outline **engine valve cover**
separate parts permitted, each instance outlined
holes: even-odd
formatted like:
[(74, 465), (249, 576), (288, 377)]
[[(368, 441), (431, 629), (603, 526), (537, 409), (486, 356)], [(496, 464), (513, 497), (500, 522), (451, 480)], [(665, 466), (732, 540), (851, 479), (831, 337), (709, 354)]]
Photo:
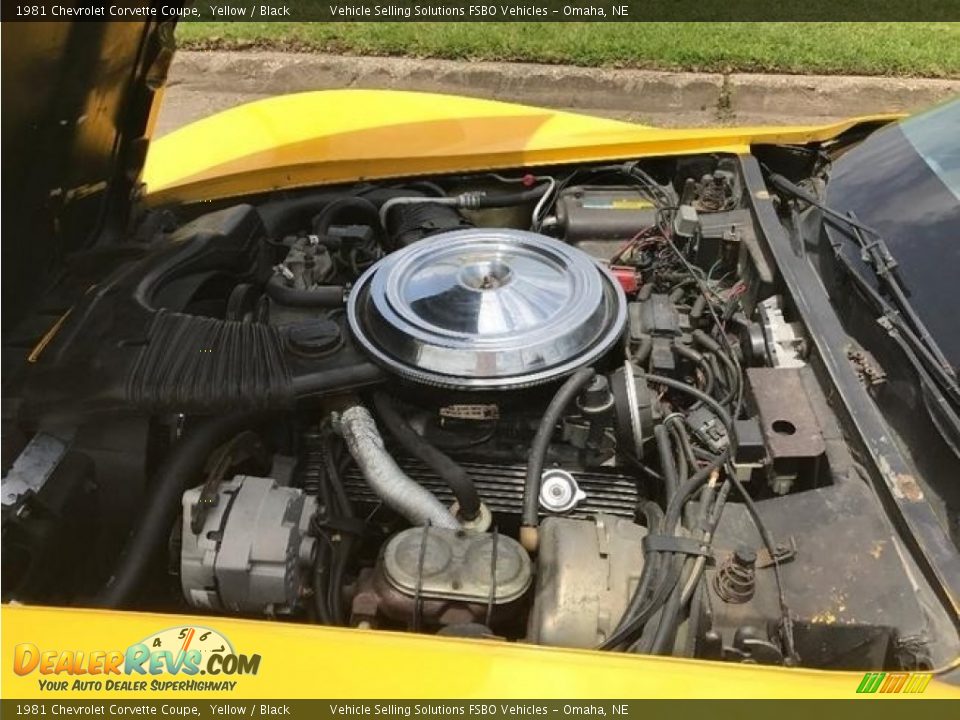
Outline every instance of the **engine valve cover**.
[(624, 331), (627, 307), (623, 291), (608, 271), (583, 252), (561, 242), (533, 233), (510, 229), (469, 229), (438, 234), (391, 254), (370, 268), (356, 284), (349, 299), (348, 316), (352, 333), (374, 360), (401, 376), (414, 381), (454, 389), (503, 389), (530, 386), (559, 378), (591, 362), (611, 348)]

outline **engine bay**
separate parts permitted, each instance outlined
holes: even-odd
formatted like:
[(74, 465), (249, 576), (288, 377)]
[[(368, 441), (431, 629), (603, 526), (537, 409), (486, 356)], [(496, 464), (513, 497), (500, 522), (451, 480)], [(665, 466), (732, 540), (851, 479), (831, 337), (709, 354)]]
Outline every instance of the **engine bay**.
[(738, 156), (695, 156), (423, 178), (276, 193), (244, 199), (143, 211), (125, 243), (77, 254), (4, 357), (25, 355), (21, 364), (8, 363), (4, 403), (3, 600), (17, 602), (217, 614), (615, 651), (834, 669), (931, 669), (953, 656), (951, 625), (905, 551), (864, 475), (789, 294), (781, 283), (752, 202)]

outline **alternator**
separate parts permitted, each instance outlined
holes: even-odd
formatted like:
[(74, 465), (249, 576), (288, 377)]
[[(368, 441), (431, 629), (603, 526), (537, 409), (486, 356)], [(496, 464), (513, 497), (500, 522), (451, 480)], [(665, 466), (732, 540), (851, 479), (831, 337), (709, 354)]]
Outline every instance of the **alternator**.
[[(194, 488), (184, 493), (181, 559), (181, 582), (185, 598), (194, 607), (260, 614), (285, 614), (296, 607), (308, 586), (316, 540), (308, 535), (309, 522), (316, 508), (316, 500), (298, 489), (280, 486), (271, 478), (238, 476), (218, 487), (216, 496), (209, 500), (203, 499), (203, 488)], [(193, 532), (193, 515), (198, 512), (205, 513), (199, 532)]]

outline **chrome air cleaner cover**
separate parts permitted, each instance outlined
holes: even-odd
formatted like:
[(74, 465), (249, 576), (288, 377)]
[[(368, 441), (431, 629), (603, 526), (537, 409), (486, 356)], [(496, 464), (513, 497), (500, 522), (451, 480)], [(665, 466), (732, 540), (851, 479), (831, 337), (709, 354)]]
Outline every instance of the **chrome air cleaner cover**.
[(611, 348), (623, 332), (626, 321), (626, 300), (620, 287), (608, 271), (583, 252), (552, 238), (514, 229), (470, 229), (438, 234), (392, 253), (370, 268), (355, 285), (349, 298), (348, 319), (354, 336), (374, 360), (404, 378), (437, 386), (459, 389), (503, 389), (529, 386), (559, 378), (591, 362)]

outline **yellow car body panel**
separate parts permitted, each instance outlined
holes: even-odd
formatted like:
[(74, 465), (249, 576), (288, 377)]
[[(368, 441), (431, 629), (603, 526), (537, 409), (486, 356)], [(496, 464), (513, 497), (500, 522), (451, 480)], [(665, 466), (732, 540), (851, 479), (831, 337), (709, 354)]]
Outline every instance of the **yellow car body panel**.
[(216, 199), (284, 188), (430, 174), (698, 152), (747, 152), (753, 143), (799, 144), (830, 139), (860, 122), (893, 120), (899, 116), (873, 116), (825, 126), (665, 129), (559, 111), (473, 98), (413, 92), (362, 90), (331, 90), (278, 96), (239, 106), (176, 130), (152, 143), (143, 174), (148, 204)]
[[(103, 691), (41, 691), (38, 679), (73, 680), (151, 681), (151, 675), (18, 675), (12, 668), (16, 644), (30, 642), (41, 651), (124, 651), (128, 646), (165, 629), (197, 626), (214, 629), (228, 639), (237, 653), (261, 655), (258, 674), (228, 676), (237, 683), (228, 698), (298, 699), (303, 698), (460, 699), (722, 698), (729, 697), (782, 698), (853, 698), (864, 674), (860, 672), (825, 672), (541, 647), (532, 645), (304, 625), (284, 622), (33, 607), (9, 606), (2, 607), (2, 680), (5, 698), (103, 697)], [(932, 680), (921, 697), (960, 699), (960, 689)], [(157, 692), (111, 691), (111, 698), (157, 697)], [(164, 692), (163, 698), (197, 698), (197, 691)], [(157, 675), (159, 681), (186, 680), (186, 676)], [(193, 676), (197, 680), (213, 680), (215, 675)], [(870, 697), (895, 697), (899, 695), (881, 694)]]

